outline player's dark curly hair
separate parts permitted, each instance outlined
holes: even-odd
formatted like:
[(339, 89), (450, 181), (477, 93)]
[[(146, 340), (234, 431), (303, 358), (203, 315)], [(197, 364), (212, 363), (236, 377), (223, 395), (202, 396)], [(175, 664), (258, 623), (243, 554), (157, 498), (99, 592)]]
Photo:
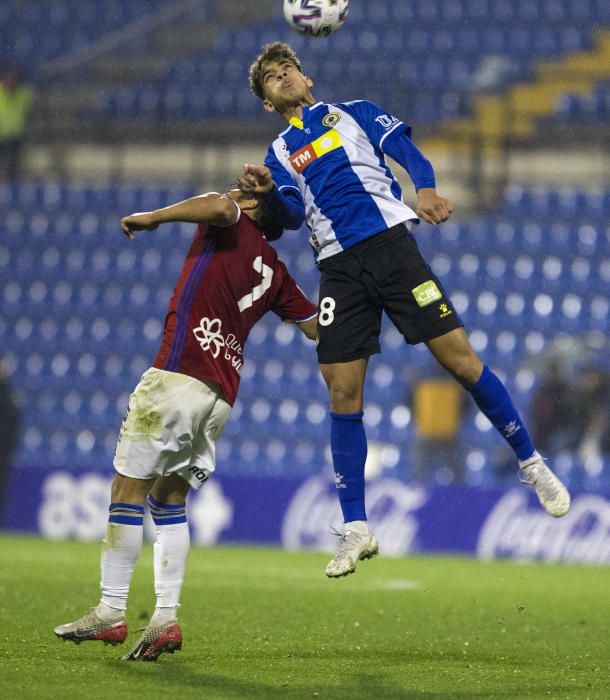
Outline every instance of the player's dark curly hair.
[(261, 53), (250, 66), (249, 71), (249, 85), (253, 94), (263, 101), (264, 93), (262, 81), (264, 65), (271, 62), (277, 62), (288, 61), (294, 64), (302, 74), (303, 72), (301, 63), (293, 49), (287, 44), (279, 41), (264, 45)]
[(277, 223), (273, 213), (269, 206), (265, 197), (259, 197), (259, 208), (256, 220), (257, 225), (260, 227), (268, 241), (274, 241), (279, 239), (282, 235), (284, 230), (282, 226)]

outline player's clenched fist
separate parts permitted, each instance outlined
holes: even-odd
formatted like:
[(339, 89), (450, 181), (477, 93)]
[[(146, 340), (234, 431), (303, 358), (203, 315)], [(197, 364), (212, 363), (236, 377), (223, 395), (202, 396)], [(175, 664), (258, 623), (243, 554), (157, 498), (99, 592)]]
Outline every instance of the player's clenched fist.
[(122, 218), (120, 224), (125, 235), (132, 240), (135, 238), (135, 232), (138, 231), (147, 230), (151, 231), (156, 229), (159, 224), (155, 219), (152, 212), (146, 212), (144, 213), (136, 213)]
[(243, 191), (247, 192), (251, 192), (259, 194), (264, 194), (268, 192), (273, 188), (274, 184), (270, 170), (266, 166), (260, 165), (245, 164), (243, 174), (240, 180), (240, 185)]
[(431, 224), (438, 224), (448, 219), (453, 211), (453, 208), (448, 199), (439, 196), (434, 188), (421, 188), (418, 192), (418, 202), (416, 212), (418, 217)]

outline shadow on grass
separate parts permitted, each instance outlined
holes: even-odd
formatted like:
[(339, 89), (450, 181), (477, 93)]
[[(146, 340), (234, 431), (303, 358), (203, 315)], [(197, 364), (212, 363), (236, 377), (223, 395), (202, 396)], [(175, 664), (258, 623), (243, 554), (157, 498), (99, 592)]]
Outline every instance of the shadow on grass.
[[(304, 684), (278, 683), (272, 684), (263, 680), (239, 678), (233, 675), (207, 672), (202, 667), (203, 661), (194, 669), (192, 662), (165, 659), (154, 664), (122, 662), (112, 664), (113, 672), (136, 681), (153, 680), (160, 695), (164, 689), (172, 695), (180, 693), (189, 698), (194, 694), (185, 692), (188, 688), (211, 700), (257, 699), (272, 700), (276, 699), (301, 700), (314, 698), (340, 700), (370, 700), (378, 698), (385, 700), (452, 700), (480, 698), (497, 698), (560, 697), (567, 692), (566, 686), (549, 686), (533, 683), (525, 685), (514, 684), (495, 690), (480, 690), (469, 687), (468, 683), (461, 682), (462, 687), (454, 690), (437, 692), (410, 687), (408, 681), (403, 685), (399, 679), (389, 680), (387, 675), (370, 673), (349, 674), (336, 683), (317, 682), (313, 676), (305, 688)], [(585, 692), (585, 688), (570, 687), (570, 697), (578, 697), (580, 691)], [(271, 670), (262, 668), (261, 674), (270, 674)]]

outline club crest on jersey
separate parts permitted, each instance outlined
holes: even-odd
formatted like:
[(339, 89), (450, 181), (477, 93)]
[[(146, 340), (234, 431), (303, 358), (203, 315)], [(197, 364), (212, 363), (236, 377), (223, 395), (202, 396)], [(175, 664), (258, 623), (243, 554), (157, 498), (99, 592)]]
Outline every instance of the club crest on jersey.
[(341, 117), (340, 113), (331, 112), (324, 116), (322, 120), (322, 124), (327, 127), (333, 127), (337, 124)]
[(331, 129), (319, 137), (309, 144), (297, 151), (289, 157), (289, 161), (296, 172), (300, 174), (309, 164), (321, 156), (342, 146), (342, 142), (339, 134), (335, 130)]

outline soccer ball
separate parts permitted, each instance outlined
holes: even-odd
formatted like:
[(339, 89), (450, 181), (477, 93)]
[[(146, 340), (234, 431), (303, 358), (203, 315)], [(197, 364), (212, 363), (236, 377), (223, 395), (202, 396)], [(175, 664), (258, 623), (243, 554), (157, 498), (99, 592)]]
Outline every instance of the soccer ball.
[(284, 0), (283, 5), (284, 16), (291, 28), (301, 34), (317, 37), (327, 36), (336, 31), (344, 24), (348, 14), (349, 0)]

